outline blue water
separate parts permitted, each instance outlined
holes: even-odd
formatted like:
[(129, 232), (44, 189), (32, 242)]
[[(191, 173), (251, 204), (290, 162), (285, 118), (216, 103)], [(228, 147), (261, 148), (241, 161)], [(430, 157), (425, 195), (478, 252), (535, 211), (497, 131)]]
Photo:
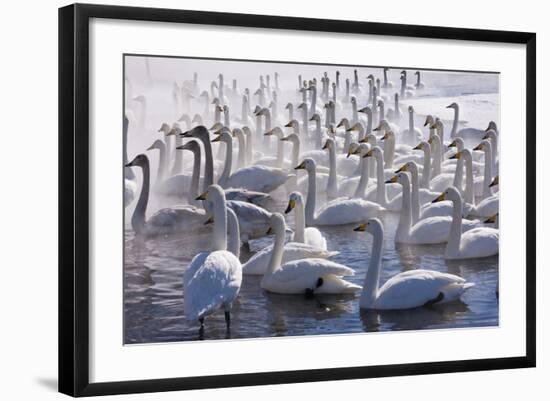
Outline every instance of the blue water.
[[(498, 283), (498, 257), (451, 262), (443, 259), (444, 245), (414, 246), (396, 245), (393, 240), (399, 214), (386, 212), (380, 215), (385, 227), (385, 246), (381, 284), (396, 273), (417, 268), (430, 269), (459, 275), (476, 284), (462, 296), (462, 301), (411, 310), (386, 312), (360, 311), (357, 296), (318, 296), (310, 300), (304, 297), (272, 294), (261, 289), (259, 276), (244, 276), (241, 292), (233, 307), (231, 331), (226, 333), (223, 311), (207, 317), (204, 333), (200, 334), (198, 324), (184, 320), (182, 275), (195, 253), (209, 248), (209, 231), (145, 241), (134, 237), (133, 230), (127, 229), (125, 235), (125, 344), (208, 339), (244, 338), (349, 333), (372, 331), (413, 330), (447, 328), (492, 326), (498, 325), (498, 300), (495, 293)], [(356, 275), (348, 279), (358, 284), (362, 284), (370, 257), (372, 242), (371, 234), (353, 232), (354, 226), (320, 228), (327, 239), (329, 249), (342, 252), (332, 259), (355, 269)], [(240, 259), (244, 261), (250, 256), (244, 253)], [(275, 207), (280, 212), (282, 204)], [(293, 224), (291, 217), (288, 224)]]

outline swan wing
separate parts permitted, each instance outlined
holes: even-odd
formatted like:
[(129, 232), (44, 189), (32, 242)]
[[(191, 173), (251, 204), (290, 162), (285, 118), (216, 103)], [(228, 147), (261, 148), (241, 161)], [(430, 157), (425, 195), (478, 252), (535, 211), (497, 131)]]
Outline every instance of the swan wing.
[(315, 222), (320, 225), (341, 225), (355, 223), (364, 221), (376, 215), (380, 209), (379, 205), (375, 203), (361, 199), (354, 198), (352, 199), (338, 199), (325, 205), (318, 210)]
[(486, 227), (478, 227), (461, 234), (460, 253), (463, 257), (470, 257), (468, 258), (493, 256), (499, 253), (499, 230), (497, 229)]
[(191, 205), (179, 205), (169, 208), (164, 208), (157, 211), (148, 219), (147, 223), (148, 229), (160, 233), (165, 233), (176, 232), (182, 230), (187, 230), (191, 227), (201, 227), (205, 221), (205, 212), (203, 210)]
[(413, 308), (425, 305), (431, 302), (447, 302), (458, 298), (465, 289), (472, 286), (462, 278), (455, 275), (428, 270), (418, 269), (398, 274), (392, 277), (380, 288), (377, 299), (374, 306), (378, 309), (406, 309)]
[(304, 232), (305, 240), (307, 244), (321, 248), (327, 250), (327, 243), (326, 239), (318, 229), (314, 227), (307, 227)]
[(250, 203), (239, 201), (227, 201), (226, 204), (234, 211), (238, 218), (242, 242), (248, 242), (248, 238), (256, 238), (265, 235), (269, 226), (269, 221), (271, 214), (267, 211), (259, 206)]
[(285, 183), (289, 177), (288, 173), (282, 169), (259, 165), (254, 165), (237, 170), (229, 178), (226, 187), (243, 188), (254, 191), (269, 193)]
[(204, 252), (195, 256), (188, 269), (184, 274), (184, 312), (187, 320), (195, 320), (212, 312), (221, 307), (227, 307), (234, 301), (238, 294), (242, 283), (242, 270), (240, 261), (231, 253), (227, 251), (216, 251), (212, 252)]

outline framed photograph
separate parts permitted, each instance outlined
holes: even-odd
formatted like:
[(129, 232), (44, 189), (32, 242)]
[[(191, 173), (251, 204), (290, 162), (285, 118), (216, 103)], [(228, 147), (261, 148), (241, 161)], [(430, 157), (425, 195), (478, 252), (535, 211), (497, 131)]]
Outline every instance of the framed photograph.
[(74, 396), (84, 396), (533, 367), (535, 363), (535, 178), (536, 108), (535, 33), (531, 33), (223, 13), (77, 4), (59, 9), (59, 391)]

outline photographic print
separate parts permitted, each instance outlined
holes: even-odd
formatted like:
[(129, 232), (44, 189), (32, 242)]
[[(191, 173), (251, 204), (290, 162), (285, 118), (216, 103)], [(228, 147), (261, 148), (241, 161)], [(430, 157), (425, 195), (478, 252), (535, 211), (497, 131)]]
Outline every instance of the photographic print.
[(124, 344), (345, 334), (410, 330), (465, 329), (499, 325), (499, 159), (500, 95), (498, 72), (434, 70), (415, 66), (357, 66), (194, 58), (129, 54), (123, 56), (124, 92), (123, 128), (124, 252)]

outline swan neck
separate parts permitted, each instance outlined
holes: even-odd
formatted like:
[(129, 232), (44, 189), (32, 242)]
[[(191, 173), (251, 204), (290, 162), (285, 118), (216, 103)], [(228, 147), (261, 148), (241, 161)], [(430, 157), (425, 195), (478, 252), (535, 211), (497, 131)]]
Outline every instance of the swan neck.
[(329, 174), (327, 188), (327, 197), (329, 200), (336, 199), (338, 191), (337, 185), (336, 166), (336, 155), (335, 146), (330, 146), (329, 151)]
[(312, 169), (314, 170), (308, 171), (308, 189), (305, 210), (306, 226), (314, 226), (315, 215), (314, 217), (316, 202), (316, 169)]
[(376, 160), (377, 178), (377, 203), (385, 208), (388, 204), (384, 175), (384, 166), (381, 154), (377, 153), (375, 156)]
[(491, 147), (489, 141), (484, 148), (484, 172), (483, 189), (482, 200), (492, 195), (490, 186), (489, 186), (492, 181), (492, 152)]
[(430, 185), (431, 163), (431, 150), (429, 146), (425, 146), (423, 147), (424, 153), (424, 160), (422, 176), (422, 187), (428, 189), (430, 189)]
[(364, 196), (366, 188), (367, 188), (369, 180), (369, 161), (362, 157), (360, 159), (361, 169), (361, 173), (358, 185), (357, 186), (354, 196), (356, 198), (361, 198)]
[(213, 207), (214, 220), (213, 241), (213, 251), (220, 251), (227, 250), (227, 209), (225, 203), (222, 199), (215, 199)]
[(240, 231), (239, 226), (238, 219), (235, 213), (232, 209), (228, 208), (227, 209), (228, 243), (228, 251), (232, 252), (238, 259), (240, 256), (240, 249), (241, 245), (240, 240)]
[(412, 182), (411, 191), (411, 207), (412, 205), (411, 213), (412, 225), (416, 224), (420, 218), (420, 211), (419, 188), (419, 177), (417, 169), (411, 171), (411, 178)]
[(453, 206), (452, 219), (450, 233), (446, 248), (446, 255), (454, 255), (458, 254), (460, 247), (461, 236), (462, 226), (462, 214), (463, 206), (461, 197), (458, 199), (453, 201)]
[(233, 154), (232, 143), (232, 139), (227, 139), (229, 140), (225, 141), (226, 151), (225, 159), (224, 168), (220, 177), (218, 181), (218, 184), (223, 187), (227, 182), (231, 174), (232, 160)]
[(296, 202), (295, 211), (295, 225), (294, 242), (305, 243), (305, 217), (304, 206), (302, 202)]
[(146, 217), (146, 211), (148, 202), (150, 186), (150, 171), (149, 162), (147, 158), (142, 166), (143, 179), (142, 186), (139, 199), (133, 214), (131, 222), (134, 231), (139, 234), (143, 233), (145, 227)]
[(410, 181), (407, 179), (405, 179), (402, 184), (402, 206), (396, 235), (396, 239), (401, 239), (409, 236), (411, 227), (412, 216), (411, 207), (411, 194)]
[(383, 236), (381, 232), (376, 232), (373, 237), (373, 241), (371, 257), (368, 269), (365, 278), (362, 292), (360, 302), (361, 307), (368, 308), (373, 306), (378, 297), (379, 282), (382, 258)]
[(270, 260), (267, 271), (267, 274), (273, 274), (276, 270), (280, 269), (281, 264), (284, 250), (285, 237), (285, 233), (284, 229), (282, 230), (278, 229), (275, 233), (275, 238)]

